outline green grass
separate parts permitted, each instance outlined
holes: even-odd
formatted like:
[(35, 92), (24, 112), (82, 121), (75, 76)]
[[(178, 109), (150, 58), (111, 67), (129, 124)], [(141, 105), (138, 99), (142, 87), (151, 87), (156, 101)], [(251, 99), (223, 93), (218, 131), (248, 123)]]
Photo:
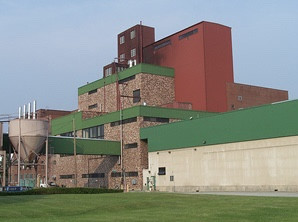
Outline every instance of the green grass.
[(36, 221), (43, 222), (49, 221), (53, 222), (60, 221), (129, 221), (202, 221), (222, 222), (258, 221), (262, 222), (267, 221), (273, 222), (290, 221), (298, 221), (298, 198), (274, 197), (221, 196), (211, 195), (198, 195), (167, 193), (111, 193), (107, 194), (80, 194), (46, 195), (4, 196), (0, 197), (0, 221), (10, 222), (13, 221), (28, 221), (32, 222)]

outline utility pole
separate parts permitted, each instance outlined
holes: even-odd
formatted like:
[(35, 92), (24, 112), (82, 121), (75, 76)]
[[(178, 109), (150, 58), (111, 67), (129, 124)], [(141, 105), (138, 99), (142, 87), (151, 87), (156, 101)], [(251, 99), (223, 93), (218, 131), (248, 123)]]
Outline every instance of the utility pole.
[(75, 118), (73, 118), (73, 138), (74, 148), (73, 146), (74, 154), (74, 166), (75, 170), (74, 168), (75, 173), (74, 176), (75, 176), (74, 181), (75, 187), (77, 187), (77, 164), (76, 149), (76, 135), (75, 122)]

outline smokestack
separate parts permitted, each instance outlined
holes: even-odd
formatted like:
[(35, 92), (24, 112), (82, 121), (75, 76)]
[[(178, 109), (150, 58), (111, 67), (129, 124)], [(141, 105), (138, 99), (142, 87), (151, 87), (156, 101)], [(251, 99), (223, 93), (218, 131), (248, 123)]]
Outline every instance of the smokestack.
[(27, 106), (28, 110), (28, 119), (32, 118), (31, 117), (31, 103), (28, 103), (28, 108)]
[(21, 109), (23, 108), (19, 107), (19, 120), (21, 117), (21, 111), (22, 113)]
[(27, 118), (26, 117), (26, 105), (24, 105), (23, 108), (23, 119)]
[(33, 103), (33, 119), (36, 119), (36, 100), (34, 100)]

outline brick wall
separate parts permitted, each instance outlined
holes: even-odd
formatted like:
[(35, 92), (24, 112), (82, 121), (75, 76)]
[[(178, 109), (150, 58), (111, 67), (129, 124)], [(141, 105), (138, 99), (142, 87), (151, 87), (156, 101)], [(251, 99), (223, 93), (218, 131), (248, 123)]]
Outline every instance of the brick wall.
[(261, 87), (241, 84), (235, 83), (227, 83), (227, 96), (228, 110), (236, 110), (240, 108), (244, 108), (262, 105), (280, 101), (288, 100), (288, 91)]

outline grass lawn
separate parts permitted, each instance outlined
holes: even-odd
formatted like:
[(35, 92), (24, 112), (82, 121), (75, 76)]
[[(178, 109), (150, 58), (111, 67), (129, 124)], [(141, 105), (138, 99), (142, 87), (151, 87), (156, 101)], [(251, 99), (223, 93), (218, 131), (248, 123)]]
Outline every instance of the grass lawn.
[(114, 193), (110, 194), (77, 194), (49, 195), (15, 196), (6, 196), (0, 197), (0, 221), (10, 222), (11, 221), (28, 221), (33, 222), (37, 221), (42, 222), (49, 221), (53, 222), (58, 221), (127, 221), (211, 221), (227, 222), (240, 221), (258, 221), (262, 222), (267, 221), (273, 222), (290, 221), (298, 221), (298, 198), (276, 197), (257, 197), (235, 196), (198, 195), (167, 193)]

